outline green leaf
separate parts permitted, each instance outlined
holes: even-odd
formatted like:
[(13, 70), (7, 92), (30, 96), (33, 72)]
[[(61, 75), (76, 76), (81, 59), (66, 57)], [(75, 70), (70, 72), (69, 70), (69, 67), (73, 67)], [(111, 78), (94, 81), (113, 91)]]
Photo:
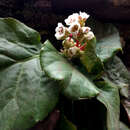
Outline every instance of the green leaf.
[(105, 76), (115, 84), (117, 85), (120, 90), (121, 95), (127, 97), (128, 97), (128, 90), (130, 83), (130, 74), (125, 66), (121, 60), (116, 56), (115, 57), (105, 64), (105, 71), (106, 75)]
[(49, 77), (55, 80), (58, 80), (63, 90), (62, 90), (65, 96), (66, 96), (69, 98), (73, 99), (90, 98), (94, 97), (99, 93), (97, 90), (95, 85), (86, 77), (72, 66), (65, 58), (61, 56), (57, 50), (53, 47), (49, 41), (47, 41), (44, 43), (44, 47), (42, 49), (40, 57), (41, 59), (41, 65), (43, 69)]
[(1, 25), (0, 32), (0, 130), (25, 130), (31, 127), (39, 121), (44, 119), (48, 114), (48, 113), (52, 111), (56, 104), (58, 100), (58, 92), (57, 83), (48, 79), (42, 71), (40, 66), (39, 55), (40, 50), (41, 46), (39, 33), (16, 20), (11, 18), (5, 19), (0, 19), (0, 27)]
[(118, 88), (108, 80), (105, 79), (105, 81), (99, 81), (95, 84), (99, 87), (100, 94), (97, 97), (98, 100), (102, 103), (103, 103), (107, 110), (107, 129), (110, 130), (119, 130), (119, 123), (120, 107), (120, 99), (119, 95)]
[(96, 74), (96, 75), (102, 72), (103, 70), (103, 65), (101, 61), (97, 56), (95, 50), (96, 42), (96, 38), (94, 38), (88, 42), (87, 43), (84, 54), (80, 57), (81, 61), (85, 67), (86, 67), (88, 72), (91, 73)]
[(120, 130), (130, 130), (130, 128), (129, 128), (122, 122), (120, 122)]
[(29, 58), (39, 53), (39, 51), (41, 47), (40, 41), (40, 37), (39, 33), (23, 24), (18, 21), (14, 19), (10, 18), (2, 19), (1, 17), (0, 22), (0, 27), (1, 25), (0, 32), (0, 68), (10, 65), (14, 63), (16, 63), (25, 59), (25, 58)]
[(107, 23), (102, 23), (93, 19), (89, 18), (87, 22), (90, 27), (91, 27), (93, 32), (94, 32), (95, 35), (97, 40), (96, 49), (97, 56), (101, 59), (101, 61), (105, 62), (113, 56), (115, 55), (115, 53), (121, 50), (122, 50), (121, 44), (120, 42), (120, 38), (118, 30), (111, 24)]
[(68, 120), (67, 119), (64, 115), (62, 115), (59, 122), (58, 130), (77, 130), (76, 126), (73, 124)]

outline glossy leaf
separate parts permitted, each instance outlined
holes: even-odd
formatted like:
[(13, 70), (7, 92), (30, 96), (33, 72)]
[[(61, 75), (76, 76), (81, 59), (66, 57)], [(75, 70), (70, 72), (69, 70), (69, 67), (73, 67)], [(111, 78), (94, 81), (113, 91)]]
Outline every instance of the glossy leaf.
[(49, 77), (60, 82), (60, 86), (62, 87), (62, 90), (65, 96), (66, 96), (69, 98), (73, 99), (90, 98), (94, 97), (99, 93), (96, 88), (96, 87), (90, 80), (77, 70), (71, 65), (71, 61), (67, 61), (64, 57), (60, 55), (58, 51), (53, 47), (49, 41), (47, 41), (44, 43), (44, 47), (42, 49), (40, 57), (41, 59), (41, 65), (43, 69)]
[(109, 81), (105, 79), (105, 81), (100, 81), (95, 84), (99, 87), (100, 94), (97, 97), (98, 100), (102, 103), (103, 103), (107, 110), (107, 130), (119, 130), (119, 122), (120, 106), (120, 99), (118, 89), (116, 86)]
[(3, 19), (1, 17), (0, 22), (0, 27), (1, 25), (0, 32), (0, 69), (5, 67), (6, 66), (16, 63), (25, 59), (25, 58), (29, 58), (39, 53), (39, 51), (41, 47), (40, 41), (40, 37), (39, 33), (23, 24), (16, 20), (11, 18), (7, 18)]
[(122, 50), (121, 44), (120, 42), (120, 38), (118, 30), (111, 24), (107, 23), (102, 23), (93, 19), (90, 18), (87, 22), (90, 27), (91, 27), (93, 32), (94, 32), (95, 35), (97, 40), (96, 49), (97, 56), (104, 62), (108, 60), (113, 56), (115, 55), (115, 53), (121, 50)]
[(127, 97), (128, 97), (128, 88), (130, 84), (130, 74), (125, 66), (120, 59), (116, 56), (114, 58), (105, 64), (105, 71), (106, 75), (105, 76), (111, 80), (114, 84), (116, 84), (120, 90), (121, 95)]
[(16, 20), (11, 18), (5, 19), (0, 19), (0, 75), (0, 130), (24, 130), (29, 128), (39, 121), (45, 118), (48, 114), (48, 113), (52, 111), (56, 104), (58, 100), (58, 90), (56, 82), (52, 81), (46, 77), (44, 73), (41, 69), (39, 59), (39, 53), (41, 46), (39, 33)]
[(85, 46), (85, 51), (81, 57), (80, 56), (81, 61), (85, 67), (86, 67), (88, 72), (90, 73), (94, 73), (96, 75), (100, 74), (103, 70), (103, 65), (101, 61), (97, 56), (95, 51), (96, 43), (96, 38), (94, 38), (88, 42), (87, 43), (86, 48)]

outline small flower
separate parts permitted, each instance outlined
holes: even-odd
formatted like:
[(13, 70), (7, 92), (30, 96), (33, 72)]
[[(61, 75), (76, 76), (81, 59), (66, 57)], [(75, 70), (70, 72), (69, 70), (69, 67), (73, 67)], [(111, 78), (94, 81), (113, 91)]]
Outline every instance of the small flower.
[(81, 18), (82, 18), (82, 20), (86, 21), (89, 17), (89, 15), (88, 14), (84, 12), (81, 12), (79, 13)]
[(66, 49), (74, 46), (74, 40), (70, 37), (66, 38), (62, 43), (62, 45), (65, 47), (63, 48), (67, 48)]
[(69, 28), (69, 32), (72, 33), (78, 32), (80, 28), (80, 24), (78, 22), (74, 22), (74, 24), (73, 22)]
[(71, 15), (66, 19), (65, 20), (66, 25), (70, 25), (75, 22), (79, 22), (78, 21), (79, 14), (78, 13), (74, 13)]
[(89, 31), (85, 36), (86, 39), (89, 40), (93, 39), (95, 37), (93, 32), (91, 31)]
[(82, 27), (83, 33), (87, 34), (91, 29), (90, 27)]
[(72, 57), (70, 58), (74, 57), (79, 54), (79, 50), (81, 50), (77, 47), (75, 46), (70, 48), (69, 48), (68, 53), (69, 57)]
[(77, 22), (73, 23), (72, 23), (69, 28), (68, 31), (72, 34), (73, 38), (77, 38), (80, 27), (80, 24)]
[(59, 40), (63, 39), (64, 35), (65, 37), (66, 29), (62, 23), (58, 23), (58, 28), (57, 26), (55, 30), (56, 32), (55, 36), (57, 40)]

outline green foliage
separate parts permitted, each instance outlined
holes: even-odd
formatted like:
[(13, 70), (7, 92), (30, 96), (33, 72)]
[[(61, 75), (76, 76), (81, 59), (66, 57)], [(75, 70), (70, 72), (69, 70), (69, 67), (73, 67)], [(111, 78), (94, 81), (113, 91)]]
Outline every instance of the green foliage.
[(56, 83), (47, 78), (41, 70), (39, 59), (39, 53), (41, 46), (39, 33), (29, 28), (20, 22), (10, 18), (6, 19), (0, 19), (0, 23), (1, 27), (0, 32), (0, 130), (19, 130), (17, 129), (23, 130), (31, 127), (37, 122), (44, 119), (48, 114), (48, 113), (52, 111), (56, 104), (58, 100), (58, 89)]
[(91, 27), (94, 32), (94, 33), (96, 36), (97, 41), (96, 48), (96, 52), (97, 56), (101, 59), (102, 62), (106, 62), (107, 61), (119, 51), (123, 50), (122, 49), (120, 41), (119, 33), (117, 29), (111, 24), (107, 23), (102, 23), (97, 21), (93, 19), (89, 19), (87, 22), (90, 27)]
[(119, 121), (120, 105), (120, 100), (119, 95), (118, 88), (108, 80), (105, 79), (105, 81), (96, 82), (97, 87), (98, 86), (100, 93), (97, 97), (98, 100), (104, 104), (107, 110), (107, 126), (108, 130), (119, 130)]
[[(120, 108), (120, 103), (119, 91), (124, 97), (128, 97), (128, 91), (127, 89), (130, 83), (129, 78), (129, 74), (127, 70), (119, 58), (115, 57), (116, 52), (122, 49), (121, 48), (118, 31), (110, 24), (102, 24), (93, 20), (88, 21), (92, 27), (97, 39), (97, 44), (94, 39), (85, 47), (85, 52), (82, 56), (78, 62), (81, 60), (81, 63), (78, 64), (71, 61), (62, 56), (48, 40), (42, 45), (40, 40), (40, 36), (38, 32), (30, 28), (16, 20), (11, 18), (7, 18), (5, 19), (0, 19), (0, 26), (1, 24), (0, 33), (0, 130), (26, 130), (30, 128), (35, 125), (39, 121), (44, 120), (48, 115), (56, 106), (59, 101), (60, 95), (62, 95), (72, 101), (74, 100), (89, 99), (95, 98), (97, 101), (102, 103), (106, 109), (106, 114), (107, 118), (106, 125), (107, 130), (119, 130), (119, 126), (121, 130), (127, 130), (126, 126), (122, 124), (119, 125)], [(65, 116), (61, 115), (59, 122), (59, 130), (76, 130), (76, 123), (74, 126), (70, 121), (69, 122)], [(96, 76), (100, 74), (100, 77)]]
[(130, 82), (130, 74), (127, 69), (122, 62), (116, 55), (115, 57), (111, 59), (108, 63), (105, 64), (105, 76), (103, 77), (106, 77), (110, 79), (113, 83), (117, 85), (120, 90), (121, 95), (127, 98), (128, 96), (128, 89)]
[(51, 78), (55, 80), (59, 81), (60, 85), (61, 89), (62, 87), (62, 93), (63, 91), (64, 95), (72, 99), (76, 99), (89, 98), (95, 97), (99, 92), (98, 91), (96, 88), (96, 87), (90, 80), (77, 70), (63, 57), (59, 54), (57, 50), (53, 47), (49, 41), (46, 41), (42, 49), (40, 57), (41, 57), (41, 65), (46, 74)]
[(86, 67), (88, 72), (91, 73), (96, 74), (94, 75), (98, 74), (97, 75), (101, 73), (103, 70), (103, 65), (101, 61), (97, 55), (96, 52), (96, 38), (94, 38), (88, 42), (86, 47), (85, 50), (84, 54), (80, 57), (81, 61), (85, 67)]

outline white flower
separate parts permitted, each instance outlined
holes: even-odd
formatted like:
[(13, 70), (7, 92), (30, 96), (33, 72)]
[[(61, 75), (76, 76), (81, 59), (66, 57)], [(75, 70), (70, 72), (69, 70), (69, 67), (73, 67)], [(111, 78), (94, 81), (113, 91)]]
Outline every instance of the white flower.
[(75, 46), (70, 48), (69, 47), (68, 53), (69, 51), (69, 55), (70, 57), (77, 56), (75, 55), (79, 52), (79, 48)]
[(56, 32), (55, 36), (57, 40), (61, 40), (65, 35), (65, 33), (66, 29), (62, 23), (58, 23), (58, 25), (55, 30)]
[(71, 33), (73, 37), (73, 38), (77, 38), (78, 34), (79, 31), (81, 26), (80, 25), (78, 22), (74, 22), (76, 23), (72, 23), (68, 29), (69, 33)]
[(84, 36), (88, 39), (86, 40), (90, 40), (94, 38), (95, 37), (93, 32), (91, 31), (90, 31)]
[(81, 12), (79, 13), (81, 17), (83, 20), (87, 20), (89, 17), (89, 15), (88, 14), (84, 12)]
[(66, 19), (65, 20), (66, 25), (70, 25), (75, 22), (78, 22), (79, 16), (79, 14), (78, 13), (74, 13), (71, 15)]
[(85, 34), (89, 32), (91, 29), (90, 27), (82, 27), (83, 34), (84, 32)]
[(80, 24), (77, 22), (75, 22), (71, 24), (68, 30), (69, 30), (69, 32), (73, 34), (74, 33), (78, 33), (78, 32), (80, 28)]

